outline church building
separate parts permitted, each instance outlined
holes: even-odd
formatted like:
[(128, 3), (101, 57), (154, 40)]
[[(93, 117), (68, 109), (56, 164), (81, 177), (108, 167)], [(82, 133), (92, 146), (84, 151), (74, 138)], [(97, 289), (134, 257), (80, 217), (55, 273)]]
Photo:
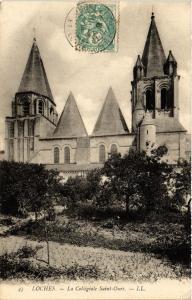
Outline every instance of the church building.
[(5, 147), (6, 159), (15, 161), (45, 164), (47, 168), (55, 168), (63, 172), (67, 176), (82, 175), (95, 168), (101, 167), (112, 153), (121, 153), (122, 156), (129, 152), (130, 147), (140, 151), (145, 150), (151, 145), (164, 145), (168, 148), (167, 159), (172, 163), (181, 157), (186, 158), (186, 131), (179, 121), (179, 109), (178, 88), (179, 76), (177, 72), (177, 61), (170, 50), (166, 57), (156, 25), (153, 12), (150, 25), (142, 56), (138, 55), (133, 70), (133, 76), (131, 96), (132, 116), (132, 128), (129, 129), (112, 88), (110, 87), (92, 133), (88, 135), (72, 91), (69, 95), (59, 120), (54, 100), (35, 38), (32, 46), (19, 88), (12, 103), (12, 116), (6, 118)]

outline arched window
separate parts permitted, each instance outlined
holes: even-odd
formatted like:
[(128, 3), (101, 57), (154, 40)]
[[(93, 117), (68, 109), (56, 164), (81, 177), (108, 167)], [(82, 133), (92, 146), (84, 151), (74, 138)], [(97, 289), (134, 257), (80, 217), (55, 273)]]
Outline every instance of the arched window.
[(167, 97), (167, 107), (168, 109), (172, 109), (173, 107), (173, 97), (171, 91), (170, 93), (170, 89), (167, 93), (168, 94)]
[(34, 114), (38, 113), (37, 112), (37, 108), (36, 99), (34, 102)]
[(51, 121), (53, 121), (54, 117), (54, 110), (52, 106), (49, 111)]
[(161, 109), (163, 109), (167, 108), (167, 104), (168, 96), (167, 89), (165, 88), (164, 87), (161, 91)]
[(172, 98), (169, 92), (166, 88), (163, 88), (161, 91), (161, 109), (171, 109), (173, 105), (172, 104)]
[(118, 148), (117, 150), (117, 145), (116, 144), (112, 144), (111, 147), (111, 154), (117, 154)]
[(155, 107), (155, 100), (153, 92), (151, 90), (147, 90), (146, 93), (146, 110), (153, 110)]
[(51, 107), (50, 110), (50, 115), (54, 114), (53, 113), (53, 107)]
[(38, 112), (43, 115), (44, 113), (44, 104), (42, 100), (39, 100), (38, 107)]
[(25, 100), (23, 104), (23, 112), (24, 116), (29, 115), (30, 106), (30, 102), (29, 104), (28, 100)]
[(54, 150), (54, 163), (59, 163), (59, 160), (60, 152), (58, 147), (55, 147)]
[(70, 148), (69, 147), (65, 147), (64, 150), (64, 163), (66, 164), (70, 164)]
[(100, 145), (99, 148), (99, 161), (100, 163), (104, 163), (106, 158), (105, 147), (104, 145)]
[(9, 125), (9, 137), (12, 138), (14, 137), (14, 122), (10, 122)]

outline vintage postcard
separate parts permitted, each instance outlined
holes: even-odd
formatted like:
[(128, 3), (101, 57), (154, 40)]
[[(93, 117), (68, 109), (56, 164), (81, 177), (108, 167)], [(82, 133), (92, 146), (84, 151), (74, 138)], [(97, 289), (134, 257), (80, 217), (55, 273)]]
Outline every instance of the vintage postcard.
[(191, 257), (191, 43), (191, 3), (187, 0), (160, 1), (144, 0), (68, 0), (58, 1), (54, 0), (22, 1), (0, 1), (0, 83), (0, 237), (0, 300), (91, 299), (190, 299)]

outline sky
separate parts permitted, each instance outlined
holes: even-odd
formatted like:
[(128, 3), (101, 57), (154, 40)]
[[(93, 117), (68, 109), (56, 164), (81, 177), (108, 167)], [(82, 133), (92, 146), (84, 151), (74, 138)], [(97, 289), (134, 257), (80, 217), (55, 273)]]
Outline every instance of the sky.
[(131, 129), (131, 104), (130, 100), (131, 82), (133, 78), (133, 68), (138, 54), (142, 54), (151, 19), (152, 6), (155, 14), (155, 19), (166, 56), (171, 49), (178, 64), (178, 72), (180, 76), (179, 88), (180, 120), (187, 130), (190, 131), (191, 116), (190, 94), (190, 1), (183, 0), (167, 1), (130, 0), (119, 1), (119, 14), (120, 18), (118, 34), (118, 48), (117, 52), (106, 53), (102, 52), (93, 54), (78, 51), (70, 45), (64, 32), (64, 25), (66, 17), (71, 9), (75, 7), (77, 1), (38, 1), (2, 1), (0, 8), (0, 37), (1, 41), (0, 54), (0, 81), (1, 85), (0, 94), (0, 151), (3, 146), (5, 116), (11, 116), (11, 102), (18, 89), (33, 41), (34, 33), (33, 28), (36, 28), (36, 39), (59, 115), (62, 111), (70, 91), (73, 92), (88, 133), (91, 134), (109, 88), (112, 87), (129, 128)]

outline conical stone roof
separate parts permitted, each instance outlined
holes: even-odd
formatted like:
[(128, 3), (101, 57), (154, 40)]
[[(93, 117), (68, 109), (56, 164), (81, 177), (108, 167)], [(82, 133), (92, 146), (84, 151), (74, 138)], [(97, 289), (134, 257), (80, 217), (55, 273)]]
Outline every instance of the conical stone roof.
[(116, 135), (127, 134), (129, 131), (126, 123), (122, 113), (118, 104), (112, 88), (110, 88), (107, 95), (106, 99), (100, 113), (93, 131), (92, 136)]
[(137, 60), (135, 64), (135, 67), (139, 67), (144, 68), (144, 66), (140, 57), (140, 55), (138, 55)]
[(87, 132), (85, 127), (81, 116), (79, 111), (74, 97), (72, 93), (70, 92), (69, 96), (66, 103), (56, 128), (53, 135), (55, 137), (67, 138), (80, 137), (85, 137), (87, 136)]
[(167, 58), (167, 62), (170, 62), (177, 63), (175, 57), (173, 55), (171, 50), (170, 50)]
[(152, 12), (151, 22), (148, 33), (142, 57), (142, 61), (145, 67), (146, 74), (144, 75), (147, 77), (160, 76), (164, 75), (164, 69), (163, 69), (166, 59), (163, 47), (160, 38), (156, 25), (155, 20), (154, 14)]
[(40, 95), (47, 97), (54, 103), (54, 102), (51, 90), (48, 81), (44, 67), (37, 44), (35, 38), (30, 52), (30, 53), (24, 72), (22, 78), (18, 91), (18, 93), (32, 92), (37, 94)]

